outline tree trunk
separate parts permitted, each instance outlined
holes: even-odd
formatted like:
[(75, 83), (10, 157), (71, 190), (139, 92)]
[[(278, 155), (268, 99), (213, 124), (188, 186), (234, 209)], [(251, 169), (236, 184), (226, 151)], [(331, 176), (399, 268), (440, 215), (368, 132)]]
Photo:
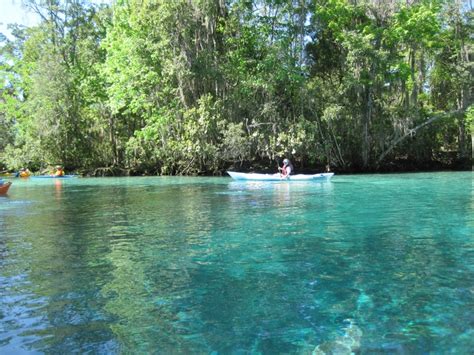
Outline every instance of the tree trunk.
[(364, 168), (368, 166), (369, 154), (369, 124), (372, 108), (372, 104), (371, 100), (370, 89), (369, 91), (367, 101), (367, 109), (364, 115), (363, 124), (363, 131), (362, 152), (362, 156), (363, 166)]
[(413, 47), (410, 52), (410, 59), (411, 73), (411, 77), (413, 88), (412, 86), (411, 101), (411, 105), (412, 107), (416, 107), (417, 103), (418, 93), (418, 89), (417, 82), (415, 74), (416, 56), (416, 51), (414, 47)]

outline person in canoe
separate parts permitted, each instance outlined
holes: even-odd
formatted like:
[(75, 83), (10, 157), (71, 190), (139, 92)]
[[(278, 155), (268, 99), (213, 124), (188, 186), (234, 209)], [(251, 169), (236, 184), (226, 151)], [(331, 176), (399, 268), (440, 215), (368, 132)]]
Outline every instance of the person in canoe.
[(56, 166), (55, 170), (52, 175), (55, 176), (63, 176), (65, 175), (63, 167), (58, 165), (59, 166)]
[(16, 177), (28, 177), (32, 174), (31, 173), (28, 168), (21, 168), (16, 175)]
[(12, 184), (11, 182), (5, 182), (1, 177), (0, 180), (0, 195), (4, 195), (7, 194), (8, 190)]
[(287, 178), (292, 174), (294, 173), (294, 169), (292, 164), (290, 160), (286, 158), (283, 161), (283, 167), (278, 167), (278, 168), (280, 171), (280, 177), (283, 178)]

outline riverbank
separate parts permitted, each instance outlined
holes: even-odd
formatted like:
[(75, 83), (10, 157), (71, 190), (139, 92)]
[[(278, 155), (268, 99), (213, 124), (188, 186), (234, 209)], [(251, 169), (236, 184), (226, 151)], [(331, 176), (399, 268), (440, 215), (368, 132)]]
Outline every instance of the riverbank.
[[(413, 159), (403, 158), (396, 159), (385, 163), (377, 167), (363, 167), (356, 163), (349, 163), (344, 167), (334, 165), (330, 165), (330, 171), (339, 174), (360, 174), (383, 173), (403, 173), (449, 171), (469, 171), (473, 169), (473, 159), (459, 159), (453, 154), (443, 154), (430, 161), (422, 161)], [(216, 171), (203, 171), (197, 174), (182, 174), (178, 173), (168, 174), (161, 174), (159, 166), (146, 169), (134, 169), (118, 166), (86, 168), (66, 167), (65, 171), (70, 174), (74, 174), (91, 177), (132, 176), (155, 176), (159, 175), (180, 176), (184, 175), (197, 176), (221, 176), (226, 175), (227, 170), (247, 172), (273, 173), (277, 171), (278, 164), (276, 160), (272, 162), (267, 161), (245, 162), (234, 164), (231, 163), (226, 167)], [(324, 165), (308, 165), (294, 160), (295, 169), (298, 173), (305, 174), (312, 174), (324, 172), (328, 168)], [(32, 170), (34, 175), (40, 175), (47, 174), (44, 169), (36, 171)], [(4, 170), (2, 176), (6, 176), (14, 174), (12, 171)]]

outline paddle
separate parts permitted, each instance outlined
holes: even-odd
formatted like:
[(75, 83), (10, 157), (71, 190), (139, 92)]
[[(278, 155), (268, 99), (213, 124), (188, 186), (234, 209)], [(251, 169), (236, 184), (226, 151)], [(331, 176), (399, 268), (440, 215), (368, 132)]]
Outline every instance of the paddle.
[(277, 169), (280, 174), (280, 177), (282, 177), (281, 174), (282, 176), (281, 172), (283, 168), (281, 166), (280, 168), (278, 157), (276, 161), (277, 163)]

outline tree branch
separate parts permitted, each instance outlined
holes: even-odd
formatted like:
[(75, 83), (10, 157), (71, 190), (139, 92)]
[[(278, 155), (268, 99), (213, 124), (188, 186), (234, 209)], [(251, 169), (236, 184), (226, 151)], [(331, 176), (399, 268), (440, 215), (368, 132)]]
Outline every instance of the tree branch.
[(426, 121), (417, 126), (410, 130), (404, 135), (393, 141), (390, 145), (379, 157), (376, 163), (377, 168), (382, 161), (397, 145), (408, 137), (411, 137), (416, 134), (417, 131), (422, 128), (441, 118), (444, 118), (451, 115), (461, 112), (461, 110), (452, 111), (433, 116)]

